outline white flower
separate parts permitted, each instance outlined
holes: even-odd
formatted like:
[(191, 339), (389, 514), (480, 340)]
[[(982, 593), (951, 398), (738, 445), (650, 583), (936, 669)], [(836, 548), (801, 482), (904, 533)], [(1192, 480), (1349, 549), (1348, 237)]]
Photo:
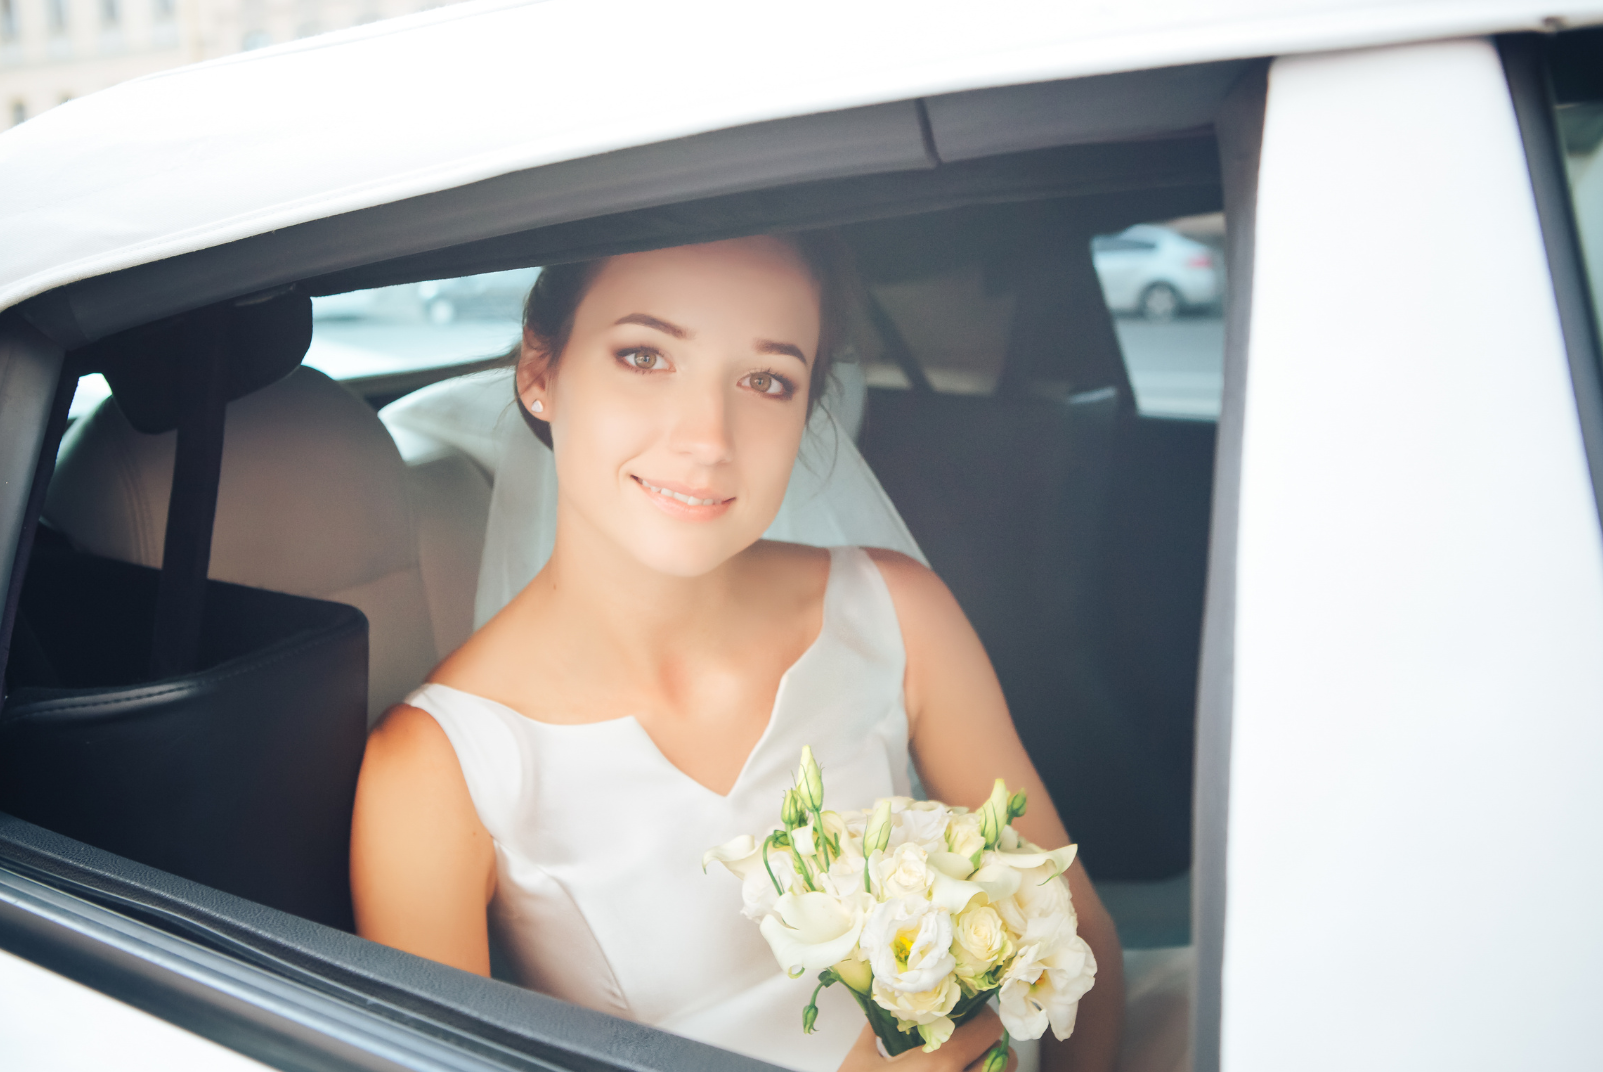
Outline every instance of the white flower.
[(818, 892), (787, 894), (778, 899), (772, 912), (762, 918), (760, 929), (781, 967), (793, 975), (827, 968), (850, 955), (863, 931), (868, 907), (873, 903), (871, 897), (861, 893), (845, 899)]
[(863, 857), (854, 851), (849, 854), (845, 852), (846, 845), (843, 841), (843, 855), (832, 862), (828, 870), (815, 873), (815, 882), (822, 891), (843, 899), (865, 891), (863, 873), (865, 865)]
[(951, 812), (945, 805), (935, 801), (915, 801), (910, 798), (892, 798), (893, 826), (888, 848), (893, 850), (905, 843), (912, 842), (929, 852), (947, 851), (945, 835)]
[(1079, 1000), (1094, 984), (1097, 965), (1089, 946), (1075, 934), (1051, 947), (1036, 942), (1023, 946), (1004, 974), (999, 995), (1000, 1015), (1004, 1026), (1015, 1039), (1038, 1039), (1049, 1024), (1059, 1041), (1070, 1036), (1074, 1027)]
[(952, 816), (945, 835), (948, 851), (966, 858), (972, 858), (975, 853), (984, 850), (984, 837), (981, 831), (980, 816), (973, 814), (957, 814)]
[(872, 983), (871, 967), (861, 949), (852, 950), (851, 955), (832, 966), (837, 976), (848, 986), (858, 993), (869, 993)]
[(862, 930), (860, 944), (869, 957), (877, 983), (905, 993), (919, 993), (936, 987), (955, 967), (956, 962), (950, 950), (952, 938), (951, 918), (946, 910), (919, 896), (906, 896), (883, 902), (873, 907)]
[(872, 873), (877, 894), (885, 900), (914, 895), (925, 896), (934, 880), (934, 874), (928, 863), (928, 853), (916, 842), (903, 842), (894, 850), (876, 855), (871, 864)]
[(1013, 950), (1013, 945), (1003, 921), (993, 908), (981, 904), (968, 909), (955, 918), (953, 950), (957, 960), (957, 975), (971, 983), (990, 972), (995, 966), (1009, 957)]
[[(774, 885), (776, 878), (783, 890), (797, 890), (797, 878), (789, 852), (778, 848), (769, 848), (769, 867), (764, 867), (757, 840), (749, 835), (742, 835), (706, 852), (703, 859), (704, 870), (713, 861), (720, 862), (742, 881), (742, 914), (753, 920), (759, 920), (771, 911), (780, 896)], [(774, 872), (770, 878), (769, 868)]]
[[(872, 995), (876, 1003), (897, 1017), (899, 1027), (904, 1030), (928, 1026), (934, 1028), (932, 1034), (950, 1036), (952, 1023), (947, 1015), (961, 998), (961, 990), (955, 976), (947, 975), (934, 986), (922, 991), (910, 993), (887, 986), (876, 978), (873, 984)], [(926, 1035), (926, 1051), (940, 1044), (929, 1045), (930, 1035)]]
[[(1019, 885), (1010, 897), (992, 901), (997, 910), (1016, 938), (1023, 940), (1028, 931), (1030, 920), (1045, 918), (1061, 918), (1073, 932), (1076, 916), (1066, 882), (1055, 875), (1051, 862), (1037, 867), (1016, 870)], [(996, 853), (987, 856), (1005, 857), (1011, 854)]]

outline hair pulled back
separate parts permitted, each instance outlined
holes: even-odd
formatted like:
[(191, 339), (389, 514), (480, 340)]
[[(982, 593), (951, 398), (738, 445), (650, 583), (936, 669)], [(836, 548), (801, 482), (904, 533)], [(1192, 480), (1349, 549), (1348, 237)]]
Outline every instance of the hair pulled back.
[[(769, 235), (791, 247), (803, 261), (819, 290), (820, 326), (817, 353), (810, 370), (807, 403), (809, 416), (822, 397), (838, 350), (844, 345), (856, 289), (856, 276), (850, 250), (834, 231), (813, 231)], [(524, 304), (523, 328), (549, 356), (550, 367), (555, 367), (570, 338), (578, 306), (608, 258), (595, 259), (543, 267)], [(517, 404), (535, 435), (549, 447), (551, 443), (549, 425), (526, 411), (520, 397)], [(512, 364), (517, 364), (522, 347), (517, 347), (507, 356)]]

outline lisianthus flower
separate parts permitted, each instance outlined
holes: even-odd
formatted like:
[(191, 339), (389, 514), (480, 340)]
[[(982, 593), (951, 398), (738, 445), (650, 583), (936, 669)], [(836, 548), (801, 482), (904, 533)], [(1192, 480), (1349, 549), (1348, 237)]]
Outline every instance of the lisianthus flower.
[(869, 958), (877, 983), (904, 993), (918, 993), (935, 987), (955, 968), (956, 962), (951, 952), (952, 930), (950, 913), (920, 896), (906, 896), (883, 902), (873, 907), (862, 930), (861, 943)]
[[(1062, 918), (1072, 931), (1077, 919), (1065, 880), (1054, 874), (1055, 862), (1048, 862), (1035, 867), (1016, 869), (1018, 884), (1011, 896), (993, 901), (994, 906), (1015, 937), (1022, 939), (1028, 930), (1029, 920), (1046, 917)], [(987, 856), (1005, 859), (1011, 854), (998, 853)]]
[(893, 851), (902, 844), (910, 842), (918, 845), (927, 852), (947, 851), (945, 835), (951, 812), (945, 805), (935, 801), (916, 801), (909, 798), (894, 798), (892, 807), (894, 822), (888, 849)]
[(999, 1012), (1004, 1026), (1015, 1038), (1030, 1039), (1041, 1037), (1048, 1025), (1059, 1040), (1066, 1039), (1073, 1032), (1079, 1001), (1094, 985), (1097, 964), (1089, 946), (1075, 934), (1051, 946), (1036, 942), (1022, 946), (1004, 974), (999, 993)]
[(910, 993), (887, 986), (876, 978), (873, 985), (872, 995), (876, 1003), (897, 1017), (899, 1027), (904, 1031), (917, 1029), (925, 1039), (925, 1050), (930, 1052), (951, 1036), (954, 1025), (948, 1015), (961, 997), (961, 989), (955, 977), (949, 974), (927, 990)]

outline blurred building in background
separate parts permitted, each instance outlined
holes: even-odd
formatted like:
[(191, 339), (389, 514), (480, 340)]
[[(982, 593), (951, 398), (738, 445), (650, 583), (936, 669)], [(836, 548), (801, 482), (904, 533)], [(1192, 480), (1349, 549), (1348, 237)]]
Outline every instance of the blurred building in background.
[(0, 125), (3, 130), (58, 104), (134, 77), (172, 67), (442, 5), (440, 0), (0, 0)]

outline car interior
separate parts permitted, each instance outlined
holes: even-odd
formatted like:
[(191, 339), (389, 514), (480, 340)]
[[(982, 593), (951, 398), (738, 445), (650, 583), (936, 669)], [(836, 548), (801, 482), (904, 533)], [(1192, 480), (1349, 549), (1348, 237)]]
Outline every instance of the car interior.
[[(834, 226), (854, 252), (866, 293), (841, 394), (861, 456), (984, 641), (1025, 744), (1131, 948), (1188, 943), (1195, 707), (1213, 483), (1214, 421), (1143, 412), (1092, 262), (1092, 240), (1135, 224), (1220, 212), (1225, 206), (1213, 112), (1258, 64), (1215, 64), (1169, 71), (1115, 118), (1080, 112), (1069, 130), (1038, 87), (919, 103), (920, 145), (938, 164), (773, 181), (688, 197), (669, 175), (651, 202), (523, 227), (515, 217), (416, 252), (363, 243), (370, 229), (431, 204), (397, 205), (331, 233), (363, 251), (361, 264), (335, 264), (326, 240), (298, 259), (268, 241), (235, 243), (232, 275), (206, 252), (88, 282), (78, 320), (122, 325), (70, 352), (48, 431), (19, 596), (13, 593), (0, 746), (0, 840), (8, 865), (71, 878), (103, 905), (291, 975), (568, 1067), (613, 1067), (627, 1051), (654, 1068), (668, 1050), (648, 1032), (595, 1041), (599, 1014), (540, 1005), (533, 1021), (496, 1010), (506, 996), (437, 966), (394, 981), (410, 957), (330, 932), (353, 929), (345, 874), (351, 805), (367, 727), (469, 635), (493, 489), (503, 479), (489, 431), (511, 400), (509, 375), (493, 359), (339, 382), (300, 362), (310, 341), (313, 296), (539, 265), (741, 234)], [(112, 395), (68, 426), (67, 409), (78, 376), (104, 374)], [(1004, 106), (1036, 144), (996, 144), (988, 119)], [(1129, 76), (1084, 80), (1102, 102), (1124, 100)], [(185, 292), (155, 319), (140, 319), (141, 294)], [(259, 287), (264, 261), (291, 280)]]

